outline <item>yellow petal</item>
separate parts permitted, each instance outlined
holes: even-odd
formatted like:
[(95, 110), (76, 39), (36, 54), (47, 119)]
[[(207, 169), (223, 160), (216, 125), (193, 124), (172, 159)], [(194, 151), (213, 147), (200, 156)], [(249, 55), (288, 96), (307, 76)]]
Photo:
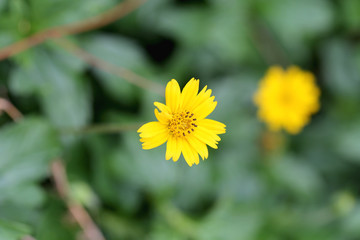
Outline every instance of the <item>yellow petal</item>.
[(181, 150), (180, 139), (178, 138), (174, 138), (174, 152), (172, 157), (174, 162), (178, 161), (179, 158), (181, 154), (181, 152), (182, 148)]
[(169, 136), (167, 143), (166, 152), (166, 157), (165, 155), (166, 160), (168, 160), (172, 157), (173, 157), (176, 150), (176, 138), (172, 137), (174, 136)]
[(182, 151), (184, 158), (190, 167), (195, 163), (198, 164), (199, 162), (199, 156), (197, 152), (191, 146), (186, 139), (179, 140), (181, 145)]
[(196, 97), (195, 99), (190, 105), (188, 110), (191, 111), (192, 111), (201, 104), (205, 101), (210, 98), (212, 91), (213, 90), (209, 89), (207, 91), (207, 86), (205, 86)]
[(178, 82), (174, 79), (173, 79), (167, 84), (166, 89), (165, 96), (166, 100), (166, 104), (170, 109), (172, 113), (174, 113), (178, 110), (180, 103), (180, 97), (181, 93), (180, 92), (180, 88)]
[(199, 154), (202, 158), (203, 160), (208, 158), (208, 150), (206, 144), (199, 140), (191, 134), (191, 135), (186, 136), (189, 143)]
[(159, 102), (154, 102), (154, 104), (167, 118), (171, 118), (171, 111), (169, 107)]
[(203, 127), (211, 131), (215, 134), (222, 134), (226, 132), (226, 125), (220, 122), (210, 119), (203, 119), (199, 121), (198, 120), (198, 125)]
[(143, 142), (142, 146), (143, 148), (144, 149), (151, 149), (159, 146), (166, 142), (169, 136), (169, 134), (168, 132), (164, 132), (149, 138), (142, 138), (139, 140)]
[(160, 113), (156, 107), (154, 110), (154, 113), (158, 121), (163, 124), (167, 125), (170, 119), (168, 118), (166, 114), (162, 113), (162, 112)]
[(201, 128), (197, 127), (194, 132), (193, 135), (201, 141), (213, 148), (216, 149), (218, 148), (216, 144), (217, 144), (217, 142), (214, 138), (212, 134), (208, 134), (210, 133), (207, 131), (205, 131)]
[(194, 109), (193, 112), (198, 120), (204, 119), (206, 117), (214, 110), (217, 104), (217, 102), (215, 101), (213, 101), (215, 97), (214, 96), (210, 98), (209, 98), (206, 100), (201, 104)]
[(185, 86), (181, 94), (181, 107), (183, 110), (187, 110), (188, 106), (189, 107), (196, 97), (199, 89), (199, 80), (192, 78)]
[(140, 137), (145, 138), (151, 137), (168, 130), (166, 125), (160, 123), (160, 122), (155, 121), (144, 124), (136, 131), (140, 133)]

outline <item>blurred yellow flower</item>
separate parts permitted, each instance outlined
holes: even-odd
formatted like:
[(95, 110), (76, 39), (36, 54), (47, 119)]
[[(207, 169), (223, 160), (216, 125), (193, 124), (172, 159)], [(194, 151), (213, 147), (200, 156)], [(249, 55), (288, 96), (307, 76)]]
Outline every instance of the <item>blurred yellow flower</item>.
[(282, 128), (292, 134), (296, 134), (300, 132), (305, 125), (309, 122), (311, 114), (312, 114), (318, 111), (320, 107), (319, 99), (320, 91), (315, 82), (315, 78), (313, 74), (309, 72), (301, 70), (300, 67), (292, 66), (285, 70), (278, 66), (273, 66), (268, 71), (265, 76), (261, 81), (258, 89), (254, 97), (254, 101), (258, 108), (258, 117), (267, 124), (271, 131), (277, 131)]
[(202, 159), (207, 159), (208, 155), (207, 145), (213, 148), (217, 149), (217, 143), (222, 139), (217, 135), (225, 133), (225, 125), (217, 121), (205, 118), (215, 109), (217, 103), (214, 96), (211, 97), (211, 90), (205, 86), (198, 94), (199, 86), (199, 80), (192, 78), (186, 85), (181, 93), (178, 81), (173, 79), (167, 84), (165, 93), (166, 105), (155, 101), (154, 105), (159, 109), (155, 109), (155, 115), (158, 121), (149, 122), (140, 127), (138, 131), (140, 134), (143, 149), (151, 149), (159, 146), (167, 141), (166, 154), (166, 160), (173, 159), (173, 161), (177, 161), (182, 153), (188, 165), (199, 164), (199, 154)]

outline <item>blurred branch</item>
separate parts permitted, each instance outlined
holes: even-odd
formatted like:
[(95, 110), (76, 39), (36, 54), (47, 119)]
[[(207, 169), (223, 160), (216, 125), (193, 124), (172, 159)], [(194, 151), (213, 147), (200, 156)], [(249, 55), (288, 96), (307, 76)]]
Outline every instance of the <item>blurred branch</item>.
[(75, 44), (68, 40), (62, 39), (57, 39), (56, 43), (71, 53), (90, 65), (100, 69), (104, 71), (109, 72), (119, 77), (124, 79), (130, 83), (140, 87), (158, 94), (163, 95), (165, 90), (163, 85), (157, 83), (149, 80), (129, 70), (112, 64), (108, 62), (104, 61), (89, 53), (85, 51)]
[(107, 25), (125, 16), (133, 11), (143, 4), (147, 0), (127, 0), (120, 3), (106, 12), (99, 15), (79, 22), (57, 27), (52, 28), (35, 34), (27, 38), (15, 43), (8, 46), (0, 50), (0, 60), (2, 60), (15, 55), (27, 49), (35, 46), (43, 42), (48, 39), (59, 38), (68, 35), (76, 34), (96, 29)]
[(65, 203), (71, 214), (83, 230), (85, 235), (88, 240), (105, 240), (103, 235), (83, 206), (71, 200), (69, 196), (67, 175), (66, 170), (61, 159), (57, 159), (52, 162), (51, 170), (55, 184), (56, 189), (62, 199)]
[(137, 130), (141, 125), (142, 124), (138, 124), (134, 123), (135, 124), (121, 124), (123, 125), (117, 124), (106, 124), (89, 126), (81, 129), (71, 130), (64, 130), (65, 133), (83, 134), (96, 133), (114, 133), (126, 131)]
[(22, 115), (18, 109), (9, 101), (3, 98), (0, 98), (0, 115), (2, 112), (6, 112), (12, 119), (12, 120), (17, 121), (21, 119), (22, 117)]

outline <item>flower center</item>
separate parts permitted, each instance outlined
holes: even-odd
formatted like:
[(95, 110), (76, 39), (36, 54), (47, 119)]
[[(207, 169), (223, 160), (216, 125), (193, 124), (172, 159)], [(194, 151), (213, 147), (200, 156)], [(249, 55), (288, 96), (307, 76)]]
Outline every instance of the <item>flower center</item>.
[(191, 113), (188, 111), (184, 111), (182, 112), (173, 114), (172, 118), (169, 123), (168, 127), (170, 131), (171, 134), (176, 137), (183, 137), (192, 132), (193, 132), (195, 127), (197, 127), (196, 122), (196, 118), (195, 118), (193, 113)]

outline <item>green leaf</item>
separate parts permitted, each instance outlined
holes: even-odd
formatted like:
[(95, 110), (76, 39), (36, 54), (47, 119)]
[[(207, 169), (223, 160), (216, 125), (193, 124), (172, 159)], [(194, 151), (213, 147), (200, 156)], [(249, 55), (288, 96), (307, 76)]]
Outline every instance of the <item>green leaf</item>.
[(37, 240), (73, 240), (77, 239), (76, 237), (76, 233), (78, 230), (76, 224), (72, 224), (69, 222), (65, 221), (66, 215), (66, 210), (67, 211), (64, 207), (63, 203), (57, 200), (53, 199), (49, 199), (43, 214), (41, 218), (38, 221), (38, 227), (36, 232), (36, 236), (35, 236)]
[(247, 206), (243, 206), (228, 202), (220, 201), (218, 205), (211, 211), (209, 215), (204, 218), (198, 228), (198, 232), (197, 234), (199, 239), (210, 240), (223, 240), (242, 239), (251, 240), (256, 239), (256, 235), (260, 228), (262, 224), (262, 217), (260, 211), (257, 211), (255, 208)]
[[(28, 56), (29, 58), (22, 62), (19, 68), (16, 69), (11, 76), (10, 83), (11, 90), (18, 95), (36, 94), (44, 112), (55, 126), (59, 128), (78, 128), (84, 126), (89, 122), (91, 113), (90, 102), (91, 98), (88, 83), (84, 80), (76, 69), (64, 64), (63, 54), (60, 61), (56, 53), (43, 50), (45, 49), (37, 48), (31, 51)], [(19, 60), (23, 60), (21, 57)]]
[(244, 60), (253, 59), (256, 54), (250, 40), (251, 34), (251, 30), (248, 21), (250, 14), (251, 1), (247, 0), (240, 1), (236, 0), (229, 0), (225, 2), (220, 0), (213, 0), (214, 7), (209, 17), (210, 23), (207, 23), (208, 32), (207, 35), (203, 36), (203, 41), (207, 42), (209, 47), (215, 51), (217, 55), (221, 56), (227, 60), (244, 61)]
[(301, 1), (287, 0), (280, 0), (268, 1), (264, 0), (260, 6), (262, 16), (269, 24), (271, 29), (279, 39), (291, 57), (297, 61), (308, 59), (310, 54), (308, 44), (308, 40), (316, 39), (331, 29), (333, 25), (334, 15), (334, 10), (330, 2), (325, 0), (305, 0)]
[(344, 220), (341, 225), (342, 226), (342, 230), (347, 236), (355, 238), (360, 235), (360, 230), (358, 226), (359, 226), (360, 222), (360, 207), (359, 202), (354, 209), (351, 212)]
[(2, 11), (5, 6), (6, 2), (8, 1), (5, 0), (0, 0), (0, 11)]
[(22, 237), (30, 233), (30, 228), (27, 226), (23, 224), (15, 222), (9, 221), (4, 220), (0, 218), (0, 239), (7, 240), (18, 240)]
[[(35, 221), (38, 215), (39, 211), (33, 211), (42, 205), (45, 199), (43, 190), (36, 184), (48, 176), (49, 166), (49, 162), (59, 155), (60, 145), (57, 136), (51, 126), (45, 121), (39, 118), (26, 118), (16, 123), (7, 125), (0, 130), (0, 150), (1, 154), (0, 161), (0, 217), (2, 217), (16, 221), (21, 221), (30, 223)], [(0, 224), (0, 239), (19, 239), (19, 236), (30, 231), (18, 231), (12, 232), (1, 230), (1, 221)], [(3, 238), (1, 234), (5, 234)]]
[(360, 128), (358, 122), (356, 122), (356, 123), (352, 125), (348, 125), (340, 130), (336, 141), (335, 149), (346, 159), (357, 163), (360, 163), (360, 149), (357, 143), (358, 143), (358, 139), (360, 139)]
[(315, 198), (316, 195), (320, 193), (323, 183), (316, 170), (315, 170), (308, 164), (300, 159), (296, 160), (293, 158), (288, 156), (280, 159), (271, 166), (271, 173), (277, 182), (278, 186), (283, 186), (286, 188), (298, 197), (301, 197), (307, 199)]
[(0, 163), (0, 203), (9, 202), (32, 207), (39, 206), (43, 199), (42, 192), (32, 184), (48, 175), (48, 163), (59, 154), (59, 143), (56, 134), (49, 124), (41, 119), (33, 118), (23, 120), (16, 124), (10, 124), (0, 130), (0, 150), (1, 154)]
[(322, 65), (322, 72), (324, 76), (324, 84), (335, 96), (339, 96), (345, 99), (350, 97), (354, 98), (358, 98), (358, 90), (360, 87), (360, 80), (359, 76), (360, 72), (357, 65), (355, 55), (354, 56), (355, 49), (353, 45), (348, 41), (343, 39), (330, 39), (324, 44), (321, 53)]
[(342, 13), (342, 17), (345, 24), (346, 29), (350, 31), (357, 32), (359, 31), (360, 25), (360, 13), (359, 15), (360, 9), (360, 1), (356, 0), (343, 0), (341, 1), (340, 1)]
[[(108, 35), (102, 35), (98, 34), (84, 39), (84, 48), (95, 56), (110, 64), (124, 68), (139, 74), (148, 68), (144, 52), (137, 43), (129, 39), (123, 37)], [(115, 99), (121, 101), (122, 103), (129, 104), (134, 102), (136, 98), (136, 87), (123, 78), (114, 75), (114, 74), (105, 72), (101, 70), (96, 69), (96, 73), (99, 77), (100, 82), (108, 93)]]
[(185, 161), (180, 158), (178, 162), (174, 163), (171, 161), (165, 161), (165, 145), (151, 150), (143, 150), (139, 141), (139, 136), (134, 132), (124, 133), (125, 144), (116, 153), (114, 160), (114, 168), (116, 169), (119, 176), (126, 179), (131, 183), (155, 193), (159, 193), (172, 188), (177, 180), (177, 175), (179, 174), (178, 169), (182, 167), (187, 167)]
[(184, 9), (180, 8), (169, 8), (166, 12), (164, 11), (160, 16), (159, 27), (161, 31), (174, 35), (181, 43), (187, 46), (194, 47), (199, 46), (207, 40), (203, 37), (206, 35), (208, 28), (207, 29), (208, 18), (211, 12), (206, 8), (195, 7), (193, 8)]
[(75, 23), (97, 15), (107, 10), (111, 9), (115, 4), (115, 0), (105, 0), (101, 1), (93, 0), (79, 0), (75, 1), (69, 0), (53, 1), (31, 0), (31, 6), (32, 23), (37, 31), (61, 25)]

